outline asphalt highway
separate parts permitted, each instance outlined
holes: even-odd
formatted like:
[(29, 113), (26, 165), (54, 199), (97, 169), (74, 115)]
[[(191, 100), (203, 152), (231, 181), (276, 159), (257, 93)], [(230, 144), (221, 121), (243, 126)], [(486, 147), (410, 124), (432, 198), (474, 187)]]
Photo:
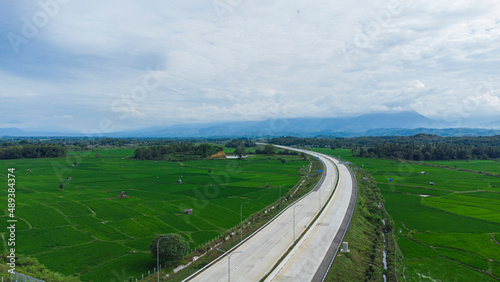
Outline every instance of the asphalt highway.
[[(333, 239), (338, 232), (347, 212), (353, 189), (353, 184), (348, 169), (343, 165), (338, 165), (338, 161), (328, 156), (309, 151), (304, 152), (318, 157), (324, 164), (324, 177), (320, 185), (313, 191), (288, 208), (266, 226), (243, 242), (227, 252), (225, 257), (219, 260), (187, 279), (191, 281), (228, 281), (228, 255), (230, 255), (230, 281), (259, 281), (275, 267), (280, 259), (293, 244), (294, 238), (299, 238), (302, 233), (306, 232), (293, 249), (268, 277), (266, 281), (311, 281), (322, 265), (322, 269), (327, 269), (329, 265), (327, 254), (331, 248)], [(312, 224), (313, 220), (326, 202), (326, 206), (319, 218)], [(339, 186), (335, 190), (336, 177), (340, 177)], [(340, 175), (338, 175), (336, 165), (339, 169)]]

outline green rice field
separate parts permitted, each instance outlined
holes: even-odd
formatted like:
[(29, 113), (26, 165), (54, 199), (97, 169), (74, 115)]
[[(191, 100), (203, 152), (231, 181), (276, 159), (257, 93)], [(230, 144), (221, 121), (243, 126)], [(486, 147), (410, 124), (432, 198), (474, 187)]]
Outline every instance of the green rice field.
[(500, 263), (500, 179), (497, 175), (500, 171), (500, 163), (496, 161), (475, 160), (467, 161), (437, 161), (429, 162), (431, 166), (424, 164), (413, 164), (403, 161), (353, 157), (350, 150), (313, 149), (316, 151), (342, 158), (369, 172), (382, 192), (385, 208), (395, 223), (394, 232), (398, 246), (403, 254), (404, 260), (399, 277), (408, 281), (500, 281), (499, 267)]
[[(49, 159), (34, 159), (0, 160), (0, 180), (7, 184), (7, 168), (15, 168), (16, 186), (16, 253), (34, 257), (51, 270), (65, 275), (78, 277), (84, 281), (121, 281), (130, 277), (139, 278), (156, 267), (156, 261), (149, 256), (149, 246), (155, 236), (168, 233), (179, 233), (186, 239), (193, 250), (225, 232), (240, 222), (240, 204), (249, 201), (243, 208), (243, 219), (277, 201), (280, 185), (284, 194), (301, 179), (299, 169), (310, 163), (297, 156), (278, 156), (286, 159), (285, 165), (276, 157), (253, 155), (242, 160), (232, 159), (195, 160), (182, 162), (152, 161), (133, 160), (133, 149), (103, 148), (84, 152), (69, 152), (67, 158)], [(3, 189), (0, 195), (0, 201), (5, 203), (1, 216), (2, 251), (6, 251), (7, 190)], [(191, 215), (184, 214), (184, 209), (194, 209)]]

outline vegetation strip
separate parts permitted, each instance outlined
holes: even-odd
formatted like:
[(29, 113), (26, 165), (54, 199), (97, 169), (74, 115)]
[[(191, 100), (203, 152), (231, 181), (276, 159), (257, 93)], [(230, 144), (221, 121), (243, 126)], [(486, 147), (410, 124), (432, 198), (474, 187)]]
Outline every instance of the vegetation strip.
[(321, 264), (313, 278), (312, 281), (325, 281), (327, 275), (337, 255), (340, 245), (344, 238), (350, 225), (356, 204), (357, 194), (357, 182), (351, 169), (347, 166), (347, 167), (351, 177), (353, 186), (353, 191), (351, 194), (350, 201), (347, 212), (344, 217), (340, 228), (332, 241), (331, 245), (324, 258)]

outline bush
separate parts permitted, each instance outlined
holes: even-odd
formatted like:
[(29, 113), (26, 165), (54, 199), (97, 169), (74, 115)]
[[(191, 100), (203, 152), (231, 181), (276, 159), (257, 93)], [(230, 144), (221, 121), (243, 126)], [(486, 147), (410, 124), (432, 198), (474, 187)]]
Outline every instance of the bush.
[[(156, 237), (152, 242), (150, 246), (151, 256), (156, 259), (157, 258), (158, 240), (162, 239), (159, 244), (159, 255), (160, 263), (168, 265), (172, 265), (181, 260), (188, 254), (189, 249), (189, 245), (181, 235), (175, 234), (168, 234)], [(169, 237), (167, 238), (161, 239), (164, 237)]]

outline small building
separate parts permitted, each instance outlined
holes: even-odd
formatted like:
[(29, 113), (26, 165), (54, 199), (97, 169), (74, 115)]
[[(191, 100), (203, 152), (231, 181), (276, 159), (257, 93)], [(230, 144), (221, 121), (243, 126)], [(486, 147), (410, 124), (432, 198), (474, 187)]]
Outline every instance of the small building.
[(435, 183), (433, 182), (429, 182), (429, 185), (435, 185)]
[(428, 174), (424, 171), (421, 171), (421, 174)]
[(184, 214), (192, 214), (193, 209), (184, 209)]
[(393, 178), (390, 178), (387, 180), (392, 181), (393, 181)]
[(368, 181), (368, 177), (363, 177), (363, 179), (362, 177), (363, 181)]

